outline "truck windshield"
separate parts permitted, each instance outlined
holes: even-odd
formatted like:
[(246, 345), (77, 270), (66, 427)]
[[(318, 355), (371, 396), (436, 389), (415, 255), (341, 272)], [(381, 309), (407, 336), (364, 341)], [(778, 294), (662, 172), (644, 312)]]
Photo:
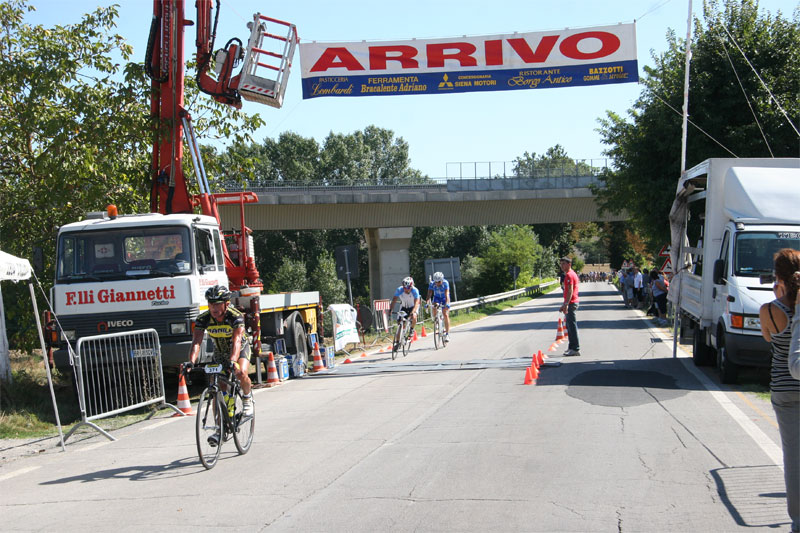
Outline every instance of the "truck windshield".
[(737, 234), (735, 249), (735, 276), (758, 276), (771, 273), (773, 269), (773, 257), (776, 252), (784, 248), (800, 249), (800, 231), (790, 232), (744, 232)]
[(88, 231), (64, 233), (59, 236), (56, 282), (63, 283), (117, 279), (187, 275), (192, 272), (192, 259), (189, 228), (181, 226), (163, 226), (147, 228), (127, 228), (112, 230)]

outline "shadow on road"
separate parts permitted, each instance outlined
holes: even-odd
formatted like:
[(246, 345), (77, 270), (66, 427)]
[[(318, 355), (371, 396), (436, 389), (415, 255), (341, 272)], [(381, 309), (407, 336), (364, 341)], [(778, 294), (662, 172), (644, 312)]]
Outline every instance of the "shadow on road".
[(41, 485), (54, 485), (72, 483), (86, 483), (110, 479), (126, 479), (132, 481), (150, 480), (156, 478), (171, 478), (194, 474), (207, 471), (200, 464), (196, 456), (175, 461), (165, 465), (139, 465), (103, 470), (42, 482)]

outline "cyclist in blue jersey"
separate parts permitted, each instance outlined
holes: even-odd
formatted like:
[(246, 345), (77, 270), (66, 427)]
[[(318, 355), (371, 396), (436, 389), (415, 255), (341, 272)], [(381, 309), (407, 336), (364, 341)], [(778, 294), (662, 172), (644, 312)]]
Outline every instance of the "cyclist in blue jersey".
[(427, 304), (430, 305), (432, 299), (434, 305), (441, 307), (443, 312), (445, 328), (444, 340), (449, 343), (449, 334), (450, 324), (449, 313), (450, 303), (449, 284), (442, 272), (437, 272), (433, 274), (431, 283), (429, 285), (427, 299)]
[(404, 311), (410, 320), (412, 331), (415, 326), (420, 302), (420, 295), (418, 290), (414, 285), (413, 278), (407, 277), (403, 279), (402, 284), (395, 292), (389, 307), (391, 311), (394, 307), (395, 303), (399, 301), (401, 305), (401, 310)]

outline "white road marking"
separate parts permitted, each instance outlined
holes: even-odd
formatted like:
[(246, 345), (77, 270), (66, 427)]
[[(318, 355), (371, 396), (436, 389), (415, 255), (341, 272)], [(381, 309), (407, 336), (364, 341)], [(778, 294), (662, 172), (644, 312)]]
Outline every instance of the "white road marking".
[(9, 473), (8, 474), (0, 475), (0, 481), (4, 481), (23, 474), (36, 470), (40, 468), (40, 466), (33, 466), (29, 467), (23, 468)]

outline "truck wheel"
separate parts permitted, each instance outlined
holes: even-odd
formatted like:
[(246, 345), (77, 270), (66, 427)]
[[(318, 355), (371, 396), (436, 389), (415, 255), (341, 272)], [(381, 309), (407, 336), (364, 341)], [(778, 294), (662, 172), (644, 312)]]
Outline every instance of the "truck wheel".
[(702, 329), (695, 327), (693, 335), (693, 361), (696, 366), (711, 366), (715, 362), (713, 350), (705, 343)]
[(298, 320), (293, 322), (292, 332), (296, 354), (293, 356), (292, 367), (299, 366), (305, 371), (307, 371), (308, 359), (308, 353), (306, 333), (302, 321)]
[(739, 366), (728, 359), (727, 354), (727, 350), (724, 344), (719, 344), (717, 351), (717, 363), (721, 384), (733, 384), (737, 383), (738, 379)]

